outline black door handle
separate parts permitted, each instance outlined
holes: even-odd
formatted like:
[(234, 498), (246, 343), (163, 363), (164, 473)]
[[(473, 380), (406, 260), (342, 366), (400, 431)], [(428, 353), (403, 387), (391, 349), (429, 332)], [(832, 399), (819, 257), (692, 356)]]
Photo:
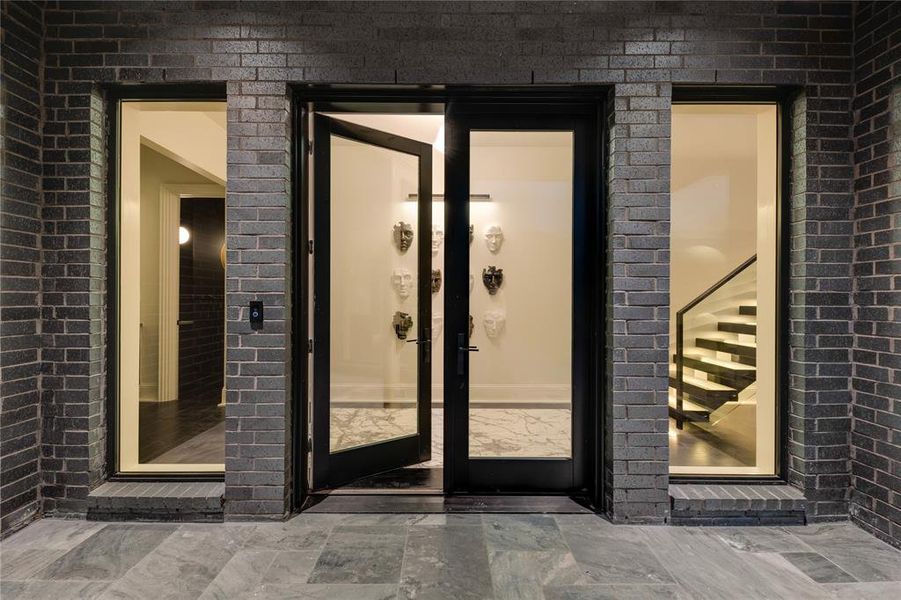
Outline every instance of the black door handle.
[(468, 345), (466, 335), (461, 333), (462, 334), (458, 334), (458, 367), (457, 371), (460, 376), (465, 375), (465, 366), (466, 356), (468, 352), (479, 352), (478, 346)]

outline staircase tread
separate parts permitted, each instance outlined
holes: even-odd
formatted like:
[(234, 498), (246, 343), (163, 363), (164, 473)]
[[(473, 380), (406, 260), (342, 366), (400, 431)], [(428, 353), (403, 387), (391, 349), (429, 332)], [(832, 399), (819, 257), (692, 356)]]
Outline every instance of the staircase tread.
[[(690, 411), (711, 413), (712, 409), (696, 403), (689, 399), (683, 398), (683, 411)], [(669, 406), (673, 408), (677, 407), (676, 394), (674, 388), (670, 388), (671, 392), (669, 395)]]
[[(690, 385), (697, 387), (706, 391), (719, 392), (738, 392), (735, 388), (716, 383), (711, 381), (687, 375), (683, 373), (683, 382)], [(671, 365), (670, 372), (670, 376), (676, 378), (676, 369), (674, 365)]]
[(717, 342), (722, 342), (738, 346), (755, 349), (757, 348), (756, 343), (736, 340), (722, 336), (718, 336), (714, 334), (706, 334), (703, 336), (695, 339), (702, 339)]
[(687, 351), (683, 354), (688, 358), (692, 358), (712, 365), (721, 367), (732, 370), (741, 371), (746, 371), (751, 372), (756, 371), (756, 367), (736, 362), (718, 359), (707, 356), (701, 353), (691, 353)]

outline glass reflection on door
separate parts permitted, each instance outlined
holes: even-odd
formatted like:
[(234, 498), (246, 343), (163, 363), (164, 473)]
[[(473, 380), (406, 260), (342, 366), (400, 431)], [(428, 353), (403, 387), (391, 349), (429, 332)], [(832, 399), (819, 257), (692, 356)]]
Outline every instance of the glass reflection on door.
[(407, 200), (418, 192), (418, 160), (416, 156), (332, 135), (330, 168), (330, 257), (330, 453), (417, 434), (417, 345), (413, 342), (417, 336), (417, 262), (419, 239), (417, 202)]
[(480, 349), (469, 356), (469, 456), (481, 458), (569, 458), (572, 454), (572, 344), (573, 202), (573, 133), (568, 131), (472, 131), (470, 135), (470, 189), (473, 194), (486, 194), (489, 199), (469, 202), (473, 239), (470, 249), (470, 272), (474, 282), (469, 296), (472, 327), (469, 343)]

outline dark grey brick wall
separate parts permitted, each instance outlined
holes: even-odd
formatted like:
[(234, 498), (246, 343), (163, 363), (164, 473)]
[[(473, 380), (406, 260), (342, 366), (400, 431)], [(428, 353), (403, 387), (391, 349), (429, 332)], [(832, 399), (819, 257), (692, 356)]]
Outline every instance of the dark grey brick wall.
[(668, 473), (668, 413), (667, 404), (669, 296), (670, 150), (671, 83), (665, 82), (614, 84), (608, 99), (607, 148), (607, 353), (607, 457), (606, 493), (609, 513), (618, 522), (660, 522), (669, 515)]
[[(104, 415), (106, 212), (103, 84), (114, 82), (226, 81), (228, 85), (228, 381), (226, 511), (229, 518), (283, 515), (291, 489), (290, 412), (288, 254), (290, 128), (288, 86), (290, 82), (547, 84), (575, 82), (603, 86), (610, 92), (608, 252), (607, 462), (608, 510), (620, 521), (662, 521), (667, 515), (666, 371), (668, 279), (669, 106), (673, 84), (775, 84), (795, 86), (799, 94), (792, 123), (795, 166), (790, 200), (792, 293), (790, 481), (806, 493), (814, 519), (846, 516), (849, 478), (852, 214), (850, 112), (852, 78), (851, 3), (697, 2), (457, 2), (137, 3), (49, 2), (46, 9), (44, 163), (44, 493), (50, 512), (83, 512), (88, 490), (103, 479)], [(267, 328), (262, 332), (247, 331), (242, 310), (251, 297), (267, 302)]]
[(852, 481), (851, 514), (856, 523), (901, 547), (901, 378), (901, 146), (901, 2), (862, 2), (856, 6), (854, 56), (854, 181), (855, 193), (854, 226), (855, 317), (853, 355), (853, 398), (851, 443)]
[(40, 92), (41, 72), (40, 62), (43, 27), (42, 7), (35, 2), (4, 3), (0, 7), (0, 103), (2, 114), (2, 158), (0, 164), (0, 290), (0, 394), (0, 522), (0, 531), (4, 534), (25, 524), (40, 512), (39, 476), (40, 406), (40, 253), (41, 167), (40, 144), (41, 102)]

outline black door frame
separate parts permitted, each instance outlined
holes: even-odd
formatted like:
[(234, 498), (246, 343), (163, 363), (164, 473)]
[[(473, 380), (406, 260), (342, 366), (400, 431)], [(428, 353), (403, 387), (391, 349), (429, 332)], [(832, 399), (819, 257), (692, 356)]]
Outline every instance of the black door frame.
[(309, 241), (311, 189), (310, 183), (312, 146), (309, 140), (310, 114), (321, 111), (417, 114), (425, 113), (442, 114), (447, 103), (461, 100), (543, 107), (552, 104), (588, 112), (594, 115), (593, 130), (590, 136), (590, 156), (588, 174), (594, 181), (588, 202), (593, 208), (593, 236), (586, 248), (589, 257), (594, 259), (590, 309), (592, 319), (586, 326), (589, 330), (590, 373), (585, 374), (589, 391), (584, 418), (586, 426), (583, 488), (585, 499), (599, 511), (603, 510), (604, 489), (605, 395), (605, 312), (604, 280), (606, 269), (604, 178), (606, 155), (604, 150), (605, 104), (608, 91), (604, 86), (505, 86), (481, 87), (411, 86), (293, 85), (293, 116), (294, 154), (292, 179), (295, 199), (292, 212), (293, 252), (292, 356), (293, 372), (293, 508), (300, 510), (310, 493), (310, 453), (313, 443), (310, 427), (311, 406), (309, 357), (313, 348), (309, 339), (310, 253)]
[[(313, 114), (314, 193), (313, 240), (314, 287), (316, 291), (313, 306), (314, 341), (313, 346), (313, 437), (313, 489), (323, 489), (337, 487), (367, 475), (431, 459), (431, 294), (430, 283), (432, 204), (432, 145), (318, 114)], [(332, 135), (413, 156), (418, 158), (417, 283), (416, 339), (406, 341), (417, 345), (417, 430), (415, 434), (335, 452), (330, 451), (330, 349), (331, 214), (331, 158), (330, 153)]]
[[(592, 362), (591, 339), (596, 327), (593, 308), (599, 304), (593, 266), (592, 239), (598, 206), (590, 200), (598, 178), (590, 166), (597, 163), (592, 134), (596, 115), (596, 105), (571, 103), (509, 103), (451, 100), (446, 115), (446, 261), (444, 395), (445, 400), (444, 439), (445, 450), (444, 482), (447, 493), (587, 493), (586, 461), (591, 454), (588, 421), (592, 383), (590, 374)], [(470, 160), (470, 133), (474, 130), (524, 131), (573, 131), (572, 310), (571, 399), (572, 403), (571, 458), (475, 458), (469, 456), (469, 341), (468, 336), (470, 252), (469, 236)]]

